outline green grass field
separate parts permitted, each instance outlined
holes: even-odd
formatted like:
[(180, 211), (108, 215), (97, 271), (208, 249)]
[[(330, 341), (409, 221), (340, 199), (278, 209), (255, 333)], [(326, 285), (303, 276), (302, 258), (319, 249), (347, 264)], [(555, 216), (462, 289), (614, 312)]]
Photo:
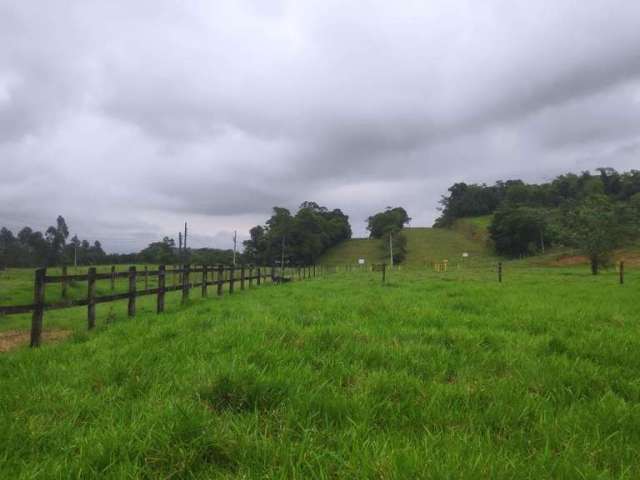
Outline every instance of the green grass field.
[[(379, 273), (356, 272), (278, 286), (268, 285), (221, 298), (197, 299), (180, 308), (177, 293), (168, 296), (167, 314), (153, 315), (151, 301), (142, 304), (136, 319), (125, 319), (125, 305), (98, 305), (98, 329), (86, 333), (83, 308), (46, 313), (45, 327), (73, 328), (72, 338), (34, 350), (23, 348), (0, 355), (0, 478), (600, 478), (638, 478), (640, 474), (640, 334), (637, 305), (640, 292), (640, 272), (629, 270), (625, 286), (618, 285), (614, 271), (593, 278), (585, 267), (528, 269), (516, 263), (505, 265), (505, 283), (498, 284), (491, 269), (463, 269), (440, 274), (408, 268), (390, 273), (390, 284), (381, 285)], [(28, 316), (1, 318), (5, 321), (28, 324)]]

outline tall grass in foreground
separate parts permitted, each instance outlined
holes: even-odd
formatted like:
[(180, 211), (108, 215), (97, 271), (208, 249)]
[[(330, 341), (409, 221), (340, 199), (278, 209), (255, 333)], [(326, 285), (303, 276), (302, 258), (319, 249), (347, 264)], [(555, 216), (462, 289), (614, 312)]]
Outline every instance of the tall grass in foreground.
[(640, 274), (631, 271), (624, 286), (616, 284), (614, 273), (595, 278), (578, 269), (505, 270), (505, 283), (499, 285), (490, 273), (459, 272), (443, 275), (412, 271), (392, 272), (390, 284), (381, 286), (378, 273), (340, 274), (306, 282), (258, 288), (221, 299), (197, 301), (159, 316), (149, 312), (127, 321), (123, 310), (105, 320), (93, 334), (83, 331), (82, 311), (50, 321), (79, 326), (71, 341), (0, 355), (0, 478), (640, 478), (640, 333), (638, 313)]

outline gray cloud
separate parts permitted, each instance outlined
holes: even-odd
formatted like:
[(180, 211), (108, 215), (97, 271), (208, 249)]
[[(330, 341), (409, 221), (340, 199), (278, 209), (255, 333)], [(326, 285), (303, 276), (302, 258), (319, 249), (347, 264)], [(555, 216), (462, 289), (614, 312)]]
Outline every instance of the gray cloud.
[(405, 205), (417, 225), (429, 225), (436, 214), (437, 199), (453, 181), (490, 181), (518, 176), (535, 182), (565, 171), (608, 165), (622, 169), (637, 168), (640, 139), (640, 4), (629, 0), (548, 1), (540, 2), (510, 1), (372, 2), (198, 1), (184, 5), (164, 0), (124, 2), (0, 0), (0, 224), (16, 229), (26, 224), (43, 228), (61, 212), (80, 236), (103, 239), (106, 248), (129, 250), (176, 231), (187, 218), (200, 245), (229, 246), (233, 229), (245, 237), (251, 225), (264, 221), (274, 204), (294, 208), (305, 199), (344, 209), (358, 234), (364, 234), (364, 218), (387, 205)]

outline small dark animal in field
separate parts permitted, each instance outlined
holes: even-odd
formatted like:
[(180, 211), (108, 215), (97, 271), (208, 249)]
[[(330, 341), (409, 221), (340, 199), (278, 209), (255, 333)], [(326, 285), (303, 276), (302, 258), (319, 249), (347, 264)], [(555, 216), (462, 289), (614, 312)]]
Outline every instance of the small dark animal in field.
[(278, 276), (274, 276), (273, 275), (272, 280), (274, 283), (286, 283), (291, 282), (291, 278), (284, 277)]
[(116, 321), (116, 316), (114, 312), (113, 307), (111, 307), (105, 320), (105, 323), (110, 324)]

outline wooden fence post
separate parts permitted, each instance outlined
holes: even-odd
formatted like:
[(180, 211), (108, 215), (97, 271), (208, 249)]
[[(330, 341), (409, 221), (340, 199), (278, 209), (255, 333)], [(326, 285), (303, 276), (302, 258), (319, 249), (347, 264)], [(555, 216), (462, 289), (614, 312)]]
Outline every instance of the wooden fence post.
[(499, 262), (498, 265), (498, 280), (500, 284), (502, 281), (502, 262)]
[(61, 283), (62, 295), (62, 299), (66, 301), (68, 298), (68, 291), (67, 270), (67, 266), (63, 264), (62, 269), (62, 276)]
[(257, 282), (257, 286), (260, 286), (261, 284), (261, 267), (257, 267), (257, 279), (256, 277)]
[(208, 278), (208, 269), (207, 265), (203, 265), (202, 268), (203, 268), (202, 275), (202, 297), (207, 297), (208, 295), (207, 289), (208, 285), (207, 286)]
[(621, 285), (624, 284), (624, 261), (620, 261), (619, 268), (619, 282)]
[(253, 284), (253, 273), (254, 269), (253, 264), (250, 264), (249, 267), (249, 288), (251, 288)]
[(316, 275), (316, 266), (314, 263), (313, 268), (313, 276), (315, 279)]
[(184, 304), (188, 301), (189, 295), (189, 286), (190, 288), (189, 279), (190, 265), (184, 265), (181, 272), (182, 278), (182, 304)]
[(243, 263), (241, 266), (241, 280), (240, 284), (241, 286), (241, 290), (244, 290), (245, 288), (245, 266)]
[(165, 265), (160, 265), (158, 275), (158, 282), (157, 305), (157, 314), (162, 313), (164, 310), (165, 293), (166, 281), (166, 272)]
[(271, 275), (271, 281), (273, 282), (275, 278), (275, 267), (273, 264), (271, 267), (270, 277)]
[(172, 267), (172, 285), (174, 288), (177, 284), (176, 283), (176, 267), (174, 264)]
[(112, 293), (115, 289), (116, 273), (116, 268), (115, 266), (111, 266), (111, 270), (110, 285)]
[(230, 294), (234, 293), (235, 270), (235, 266), (231, 266), (229, 272), (229, 292)]
[(135, 265), (129, 268), (129, 278), (128, 315), (130, 317), (134, 317), (136, 313), (136, 290), (137, 274)]
[(144, 280), (145, 290), (148, 290), (149, 286), (148, 277), (148, 266), (145, 265), (144, 270)]
[(34, 309), (32, 313), (31, 338), (30, 347), (39, 347), (41, 343), (45, 296), (45, 286), (46, 268), (40, 268), (35, 271), (34, 290)]
[(218, 265), (218, 269), (217, 290), (217, 295), (222, 297), (223, 293), (224, 269), (223, 265)]
[(88, 273), (87, 308), (87, 312), (88, 330), (95, 328), (95, 314), (96, 310), (95, 306), (96, 282), (96, 267), (90, 267)]

